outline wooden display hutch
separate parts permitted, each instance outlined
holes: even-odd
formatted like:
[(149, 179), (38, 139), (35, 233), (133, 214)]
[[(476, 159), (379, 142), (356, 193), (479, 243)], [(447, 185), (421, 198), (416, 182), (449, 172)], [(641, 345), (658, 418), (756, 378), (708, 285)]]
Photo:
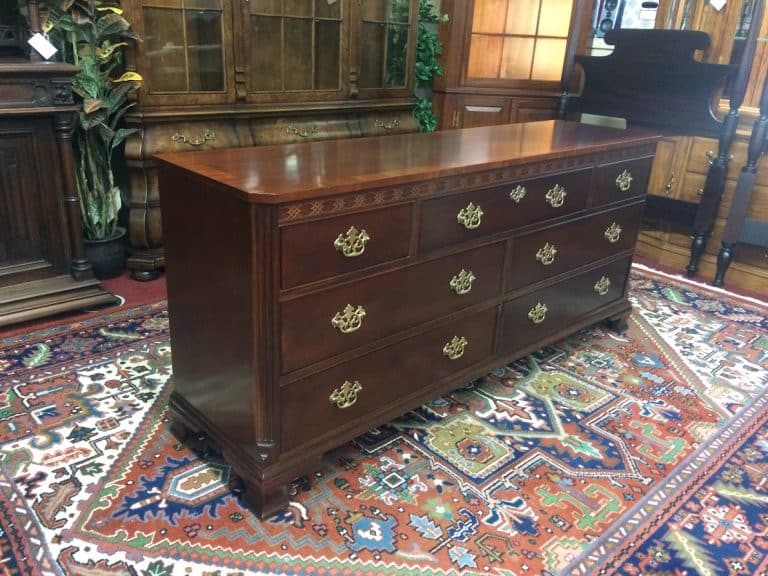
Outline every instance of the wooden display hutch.
[(136, 279), (154, 278), (165, 263), (154, 153), (236, 147), (410, 132), (418, 129), (411, 115), (418, 2), (401, 0), (123, 0), (126, 16), (141, 39), (129, 55), (127, 66), (144, 77), (137, 104), (127, 118), (127, 124), (140, 129), (140, 134), (125, 144), (130, 187), (129, 235), (132, 252), (128, 265)]
[(72, 141), (73, 124), (77, 108), (73, 100), (71, 79), (78, 69), (65, 64), (44, 61), (35, 53), (29, 54), (25, 47), (29, 28), (32, 33), (40, 30), (36, 3), (30, 1), (27, 12), (29, 25), (17, 12), (15, 3), (0, 8), (0, 327), (45, 316), (84, 308), (116, 303), (117, 299), (99, 285), (85, 256), (79, 202), (76, 190)]

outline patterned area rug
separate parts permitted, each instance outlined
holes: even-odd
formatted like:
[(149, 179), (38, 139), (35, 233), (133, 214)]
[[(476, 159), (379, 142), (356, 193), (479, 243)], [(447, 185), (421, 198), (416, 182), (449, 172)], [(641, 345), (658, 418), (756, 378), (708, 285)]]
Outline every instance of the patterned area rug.
[(268, 574), (317, 575), (473, 574), (520, 575), (590, 574), (673, 575), (766, 574), (768, 561), (768, 307), (636, 267), (630, 280), (634, 311), (627, 334), (615, 335), (598, 325), (496, 371), (329, 454), (312, 478), (298, 479), (291, 505), (279, 516), (261, 523), (242, 505), (238, 481), (210, 446), (192, 452), (169, 434), (165, 407), (171, 385), (171, 355), (164, 302), (0, 340), (0, 573), (158, 576)]

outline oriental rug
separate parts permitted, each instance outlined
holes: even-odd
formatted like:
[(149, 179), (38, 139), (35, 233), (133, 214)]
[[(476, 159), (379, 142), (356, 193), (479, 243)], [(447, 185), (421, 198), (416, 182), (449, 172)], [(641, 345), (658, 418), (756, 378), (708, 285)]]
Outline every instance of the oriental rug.
[(161, 302), (0, 340), (0, 574), (117, 574), (149, 576), (492, 574), (501, 576), (579, 574), (676, 575), (765, 574), (768, 568), (768, 312), (766, 305), (634, 266), (629, 291), (634, 310), (626, 333), (617, 335), (598, 325), (491, 373), (329, 453), (311, 478), (297, 478), (291, 503), (279, 516), (260, 522), (241, 503), (239, 482), (211, 446), (192, 452), (168, 432), (166, 405), (172, 382), (167, 312)]

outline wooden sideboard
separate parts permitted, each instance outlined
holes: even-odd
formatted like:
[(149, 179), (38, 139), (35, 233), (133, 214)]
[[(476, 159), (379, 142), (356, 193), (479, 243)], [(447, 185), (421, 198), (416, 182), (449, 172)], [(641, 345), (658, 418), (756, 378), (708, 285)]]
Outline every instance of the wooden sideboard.
[(171, 404), (175, 434), (206, 432), (247, 485), (247, 500), (260, 517), (271, 515), (287, 503), (289, 482), (316, 465), (326, 451), (492, 369), (600, 320), (623, 324), (632, 309), (626, 297), (626, 285), (657, 137), (635, 130), (619, 131), (558, 120), (430, 133), (159, 155), (159, 183), (167, 259), (167, 280), (174, 376)]

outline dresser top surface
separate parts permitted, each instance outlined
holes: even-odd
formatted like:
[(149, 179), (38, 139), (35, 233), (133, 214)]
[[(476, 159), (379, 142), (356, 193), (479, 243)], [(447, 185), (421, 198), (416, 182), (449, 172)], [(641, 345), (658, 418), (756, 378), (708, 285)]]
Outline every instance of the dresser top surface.
[(565, 121), (545, 121), (435, 132), (308, 142), (294, 144), (160, 154), (156, 157), (160, 162), (178, 167), (222, 184), (246, 201), (273, 204), (324, 197), (359, 190), (448, 176), (485, 169), (490, 169), (606, 151), (612, 149), (652, 144), (658, 140), (658, 135), (642, 130), (621, 130)]

